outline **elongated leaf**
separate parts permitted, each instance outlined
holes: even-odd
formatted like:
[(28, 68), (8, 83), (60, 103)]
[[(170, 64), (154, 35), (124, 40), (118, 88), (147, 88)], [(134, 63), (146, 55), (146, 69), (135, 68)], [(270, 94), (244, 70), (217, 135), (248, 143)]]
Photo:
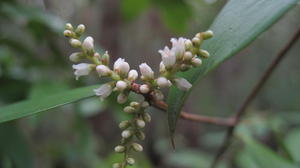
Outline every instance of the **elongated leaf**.
[(21, 118), (27, 116), (35, 114), (39, 112), (45, 111), (51, 109), (70, 103), (83, 99), (90, 97), (94, 95), (93, 90), (94, 88), (99, 87), (95, 85), (93, 86), (92, 86), (76, 89), (69, 91), (61, 92), (61, 93), (48, 96), (46, 95), (39, 98), (32, 99), (17, 103), (13, 104), (0, 108), (0, 123), (4, 122)]
[[(211, 29), (215, 32), (215, 37), (204, 44), (203, 48), (207, 50), (211, 53), (211, 58), (205, 60), (202, 67), (200, 67), (178, 75), (188, 79), (194, 86), (198, 82), (210, 71), (216, 68), (221, 63), (235, 54), (251, 43), (259, 35), (266, 30), (299, 1), (297, 0), (230, 0), (225, 6), (212, 24)], [(168, 119), (170, 132), (173, 136), (175, 129), (177, 120), (184, 103), (192, 89), (188, 92), (184, 92), (172, 87), (169, 92), (168, 101), (169, 106), (168, 111)]]

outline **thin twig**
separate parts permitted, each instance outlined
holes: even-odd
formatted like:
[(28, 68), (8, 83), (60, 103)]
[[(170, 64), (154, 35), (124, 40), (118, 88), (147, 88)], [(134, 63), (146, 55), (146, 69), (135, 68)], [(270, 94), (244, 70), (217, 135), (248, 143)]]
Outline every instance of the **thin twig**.
[(236, 127), (240, 121), (243, 116), (245, 115), (246, 111), (247, 108), (250, 104), (255, 98), (266, 82), (282, 60), (287, 54), (287, 53), (297, 41), (299, 39), (300, 35), (300, 28), (294, 35), (290, 41), (287, 44), (278, 54), (271, 64), (269, 66), (253, 89), (247, 97), (246, 99), (239, 109), (234, 118), (236, 119), (236, 124), (229, 127), (227, 131), (225, 139), (223, 144), (216, 155), (211, 167), (211, 168), (215, 168), (223, 155), (229, 147), (231, 143), (233, 138), (233, 134)]
[[(185, 120), (187, 120), (199, 123), (205, 123), (217, 125), (222, 126), (227, 126), (225, 127), (231, 126), (235, 124), (235, 120), (232, 118), (220, 118), (205, 116), (196, 114), (192, 114), (185, 112), (181, 112), (180, 117), (181, 118)], [(166, 112), (168, 107), (167, 103), (166, 103), (163, 101), (159, 101), (155, 99), (155, 98), (151, 93), (147, 94), (142, 94), (139, 90), (140, 84), (134, 83), (133, 82), (131, 89), (132, 91), (136, 93), (141, 94), (156, 108)]]

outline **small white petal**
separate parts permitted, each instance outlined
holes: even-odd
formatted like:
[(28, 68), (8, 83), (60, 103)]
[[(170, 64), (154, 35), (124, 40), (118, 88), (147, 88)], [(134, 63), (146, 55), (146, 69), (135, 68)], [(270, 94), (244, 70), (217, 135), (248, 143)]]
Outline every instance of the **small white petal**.
[(169, 80), (164, 77), (159, 77), (157, 80), (157, 84), (160, 88), (169, 87), (171, 84)]
[(130, 70), (128, 74), (128, 78), (131, 82), (132, 81), (136, 80), (138, 76), (138, 72), (135, 70)]
[(104, 65), (98, 65), (96, 68), (97, 73), (98, 71), (99, 76), (106, 76), (110, 74), (111, 72), (111, 70), (109, 69), (110, 68)]
[(112, 90), (112, 86), (109, 84), (105, 84), (101, 85), (98, 89), (94, 89), (94, 91), (96, 95), (101, 97), (103, 99), (107, 97), (111, 94)]
[(186, 79), (182, 78), (175, 78), (174, 81), (175, 81), (175, 85), (180, 89), (185, 91), (189, 90), (192, 86), (193, 85), (189, 83)]
[(160, 62), (159, 69), (160, 72), (162, 73), (166, 71), (166, 70), (165, 66), (163, 62)]
[(185, 40), (187, 39), (180, 37), (179, 39), (173, 38), (170, 40), (172, 43), (172, 49), (171, 49), (175, 54), (176, 58), (178, 59), (182, 58), (183, 55), (186, 49), (185, 46)]
[(75, 74), (77, 81), (79, 77), (82, 76), (88, 75), (92, 69), (91, 66), (91, 64), (83, 63), (78, 64), (72, 66), (74, 70), (75, 69), (74, 75)]
[(160, 53), (162, 57), (162, 61), (166, 67), (170, 67), (174, 65), (176, 61), (176, 59), (174, 51), (172, 51), (167, 47), (166, 46), (163, 50), (159, 50), (159, 54)]
[(143, 77), (144, 76), (146, 78), (153, 79), (154, 77), (154, 73), (152, 69), (151, 70), (151, 66), (150, 68), (146, 63), (143, 63), (139, 65), (140, 71)]

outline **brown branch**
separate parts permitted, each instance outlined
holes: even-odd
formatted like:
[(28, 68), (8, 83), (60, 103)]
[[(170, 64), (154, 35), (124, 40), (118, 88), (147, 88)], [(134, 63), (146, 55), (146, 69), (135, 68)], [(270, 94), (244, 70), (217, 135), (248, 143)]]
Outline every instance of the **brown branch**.
[[(205, 123), (217, 125), (222, 126), (227, 126), (225, 127), (231, 126), (235, 124), (235, 122), (234, 118), (228, 118), (228, 119), (205, 116), (196, 114), (192, 114), (185, 112), (181, 112), (180, 117), (182, 119), (191, 121), (199, 123)], [(168, 104), (163, 101), (160, 101), (156, 100), (154, 96), (150, 93), (146, 94), (143, 94), (139, 91), (140, 84), (134, 83), (133, 82), (131, 89), (132, 91), (136, 93), (141, 94), (145, 97), (145, 99), (149, 102), (156, 108), (166, 112), (168, 108)]]
[(223, 155), (229, 147), (233, 139), (233, 134), (235, 130), (236, 126), (237, 126), (241, 119), (245, 114), (247, 108), (250, 104), (255, 98), (264, 85), (270, 77), (271, 75), (285, 56), (287, 55), (287, 53), (293, 46), (296, 43), (300, 36), (300, 28), (294, 35), (292, 38), (282, 50), (281, 50), (273, 61), (269, 66), (253, 89), (247, 97), (246, 99), (239, 109), (234, 118), (236, 119), (236, 124), (229, 127), (227, 131), (225, 139), (223, 144), (216, 155), (211, 167), (211, 168), (215, 168)]

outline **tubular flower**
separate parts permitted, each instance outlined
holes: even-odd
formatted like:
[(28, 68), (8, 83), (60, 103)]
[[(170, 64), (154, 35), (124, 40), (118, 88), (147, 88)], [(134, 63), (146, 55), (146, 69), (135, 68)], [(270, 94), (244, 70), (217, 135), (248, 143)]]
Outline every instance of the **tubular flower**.
[(74, 69), (75, 69), (74, 75), (76, 76), (76, 80), (78, 80), (80, 76), (84, 76), (89, 74), (92, 69), (92, 65), (91, 67), (92, 64), (84, 63), (79, 63), (81, 64), (77, 64), (72, 66), (73, 68)]

